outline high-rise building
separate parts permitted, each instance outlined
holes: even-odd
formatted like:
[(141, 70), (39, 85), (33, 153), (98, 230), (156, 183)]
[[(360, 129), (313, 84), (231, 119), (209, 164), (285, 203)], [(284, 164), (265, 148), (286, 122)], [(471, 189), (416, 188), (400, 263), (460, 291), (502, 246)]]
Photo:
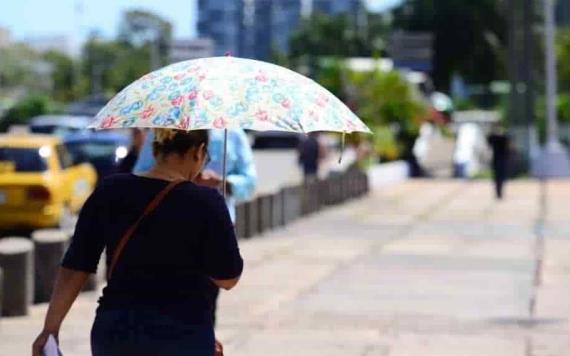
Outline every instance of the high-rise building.
[(274, 51), (282, 53), (287, 53), (289, 48), (289, 40), (291, 35), (297, 28), (300, 22), (302, 9), (301, 0), (255, 0), (254, 34), (255, 42), (253, 57), (260, 59), (269, 59)]
[(289, 49), (289, 40), (292, 33), (298, 28), (301, 18), (302, 10), (302, 0), (275, 0), (273, 4), (272, 15), (272, 49), (283, 53), (287, 53)]
[(235, 55), (240, 53), (240, 39), (242, 30), (243, 4), (243, 0), (198, 0), (198, 23), (197, 28), (199, 36), (205, 38), (211, 38), (214, 42), (214, 55), (222, 55), (229, 53)]
[(560, 0), (557, 2), (556, 15), (557, 25), (563, 27), (565, 27), (570, 26), (570, 2), (567, 0)]
[(362, 0), (313, 0), (312, 7), (312, 12), (320, 12), (325, 14), (334, 15), (343, 14), (348, 13), (355, 14), (361, 11), (364, 5)]
[(201, 37), (210, 38), (215, 42), (214, 54), (219, 55), (229, 52), (236, 56), (268, 60), (273, 50), (284, 53), (288, 51), (289, 38), (291, 34), (297, 27), (301, 18), (302, 6), (302, 0), (199, 0), (198, 32)]
[(313, 13), (320, 13), (328, 15), (339, 15), (343, 14), (348, 15), (353, 19), (354, 23), (360, 26), (365, 20), (366, 8), (363, 0), (313, 0), (311, 8)]

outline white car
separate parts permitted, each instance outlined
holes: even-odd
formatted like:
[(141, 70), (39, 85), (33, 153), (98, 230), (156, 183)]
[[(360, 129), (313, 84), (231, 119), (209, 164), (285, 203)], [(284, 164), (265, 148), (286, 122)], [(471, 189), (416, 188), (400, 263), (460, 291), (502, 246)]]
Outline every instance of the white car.
[(29, 129), (32, 133), (45, 134), (51, 134), (61, 138), (69, 133), (79, 132), (86, 129), (92, 118), (88, 116), (62, 115), (40, 115), (42, 116), (37, 116), (31, 119)]

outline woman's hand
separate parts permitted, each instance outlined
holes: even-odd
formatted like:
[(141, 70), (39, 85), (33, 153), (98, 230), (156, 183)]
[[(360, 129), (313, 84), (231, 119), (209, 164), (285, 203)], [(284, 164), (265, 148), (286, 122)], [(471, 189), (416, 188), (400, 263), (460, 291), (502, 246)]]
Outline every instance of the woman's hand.
[(220, 341), (216, 339), (215, 342), (215, 356), (224, 356), (223, 350), (223, 346), (221, 342)]
[(212, 188), (216, 188), (216, 189), (220, 188), (223, 180), (222, 177), (215, 172), (211, 170), (205, 170), (199, 174), (196, 178), (194, 182), (195, 184)]
[(38, 336), (35, 340), (32, 346), (32, 356), (42, 356), (43, 349), (45, 345), (47, 342), (49, 336), (52, 335), (56, 338), (56, 341), (58, 341), (58, 333), (53, 331), (43, 330)]

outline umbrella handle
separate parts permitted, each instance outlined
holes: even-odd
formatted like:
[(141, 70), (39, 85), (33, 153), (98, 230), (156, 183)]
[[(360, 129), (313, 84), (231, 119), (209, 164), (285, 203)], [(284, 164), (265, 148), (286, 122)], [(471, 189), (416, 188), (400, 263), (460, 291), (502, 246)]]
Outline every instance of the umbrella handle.
[(223, 176), (223, 184), (222, 182), (223, 190), (223, 197), (226, 198), (227, 190), (227, 146), (228, 132), (227, 128), (225, 129), (224, 130), (224, 136), (223, 157), (223, 168), (222, 172)]

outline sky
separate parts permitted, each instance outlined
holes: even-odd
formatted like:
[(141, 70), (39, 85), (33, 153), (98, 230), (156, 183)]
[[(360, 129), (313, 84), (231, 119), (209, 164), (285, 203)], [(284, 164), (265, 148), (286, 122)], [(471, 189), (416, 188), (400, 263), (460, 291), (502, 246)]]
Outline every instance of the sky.
[[(113, 36), (116, 32), (121, 15), (125, 10), (134, 8), (150, 10), (162, 16), (173, 23), (175, 38), (191, 37), (195, 36), (196, 10), (196, 0), (3, 0), (0, 6), (0, 27), (7, 28), (16, 39), (22, 40), (27, 38), (62, 35), (69, 36), (72, 40), (79, 41), (96, 28), (103, 36)], [(396, 4), (402, 0), (366, 0), (371, 10), (376, 11), (383, 10)]]

